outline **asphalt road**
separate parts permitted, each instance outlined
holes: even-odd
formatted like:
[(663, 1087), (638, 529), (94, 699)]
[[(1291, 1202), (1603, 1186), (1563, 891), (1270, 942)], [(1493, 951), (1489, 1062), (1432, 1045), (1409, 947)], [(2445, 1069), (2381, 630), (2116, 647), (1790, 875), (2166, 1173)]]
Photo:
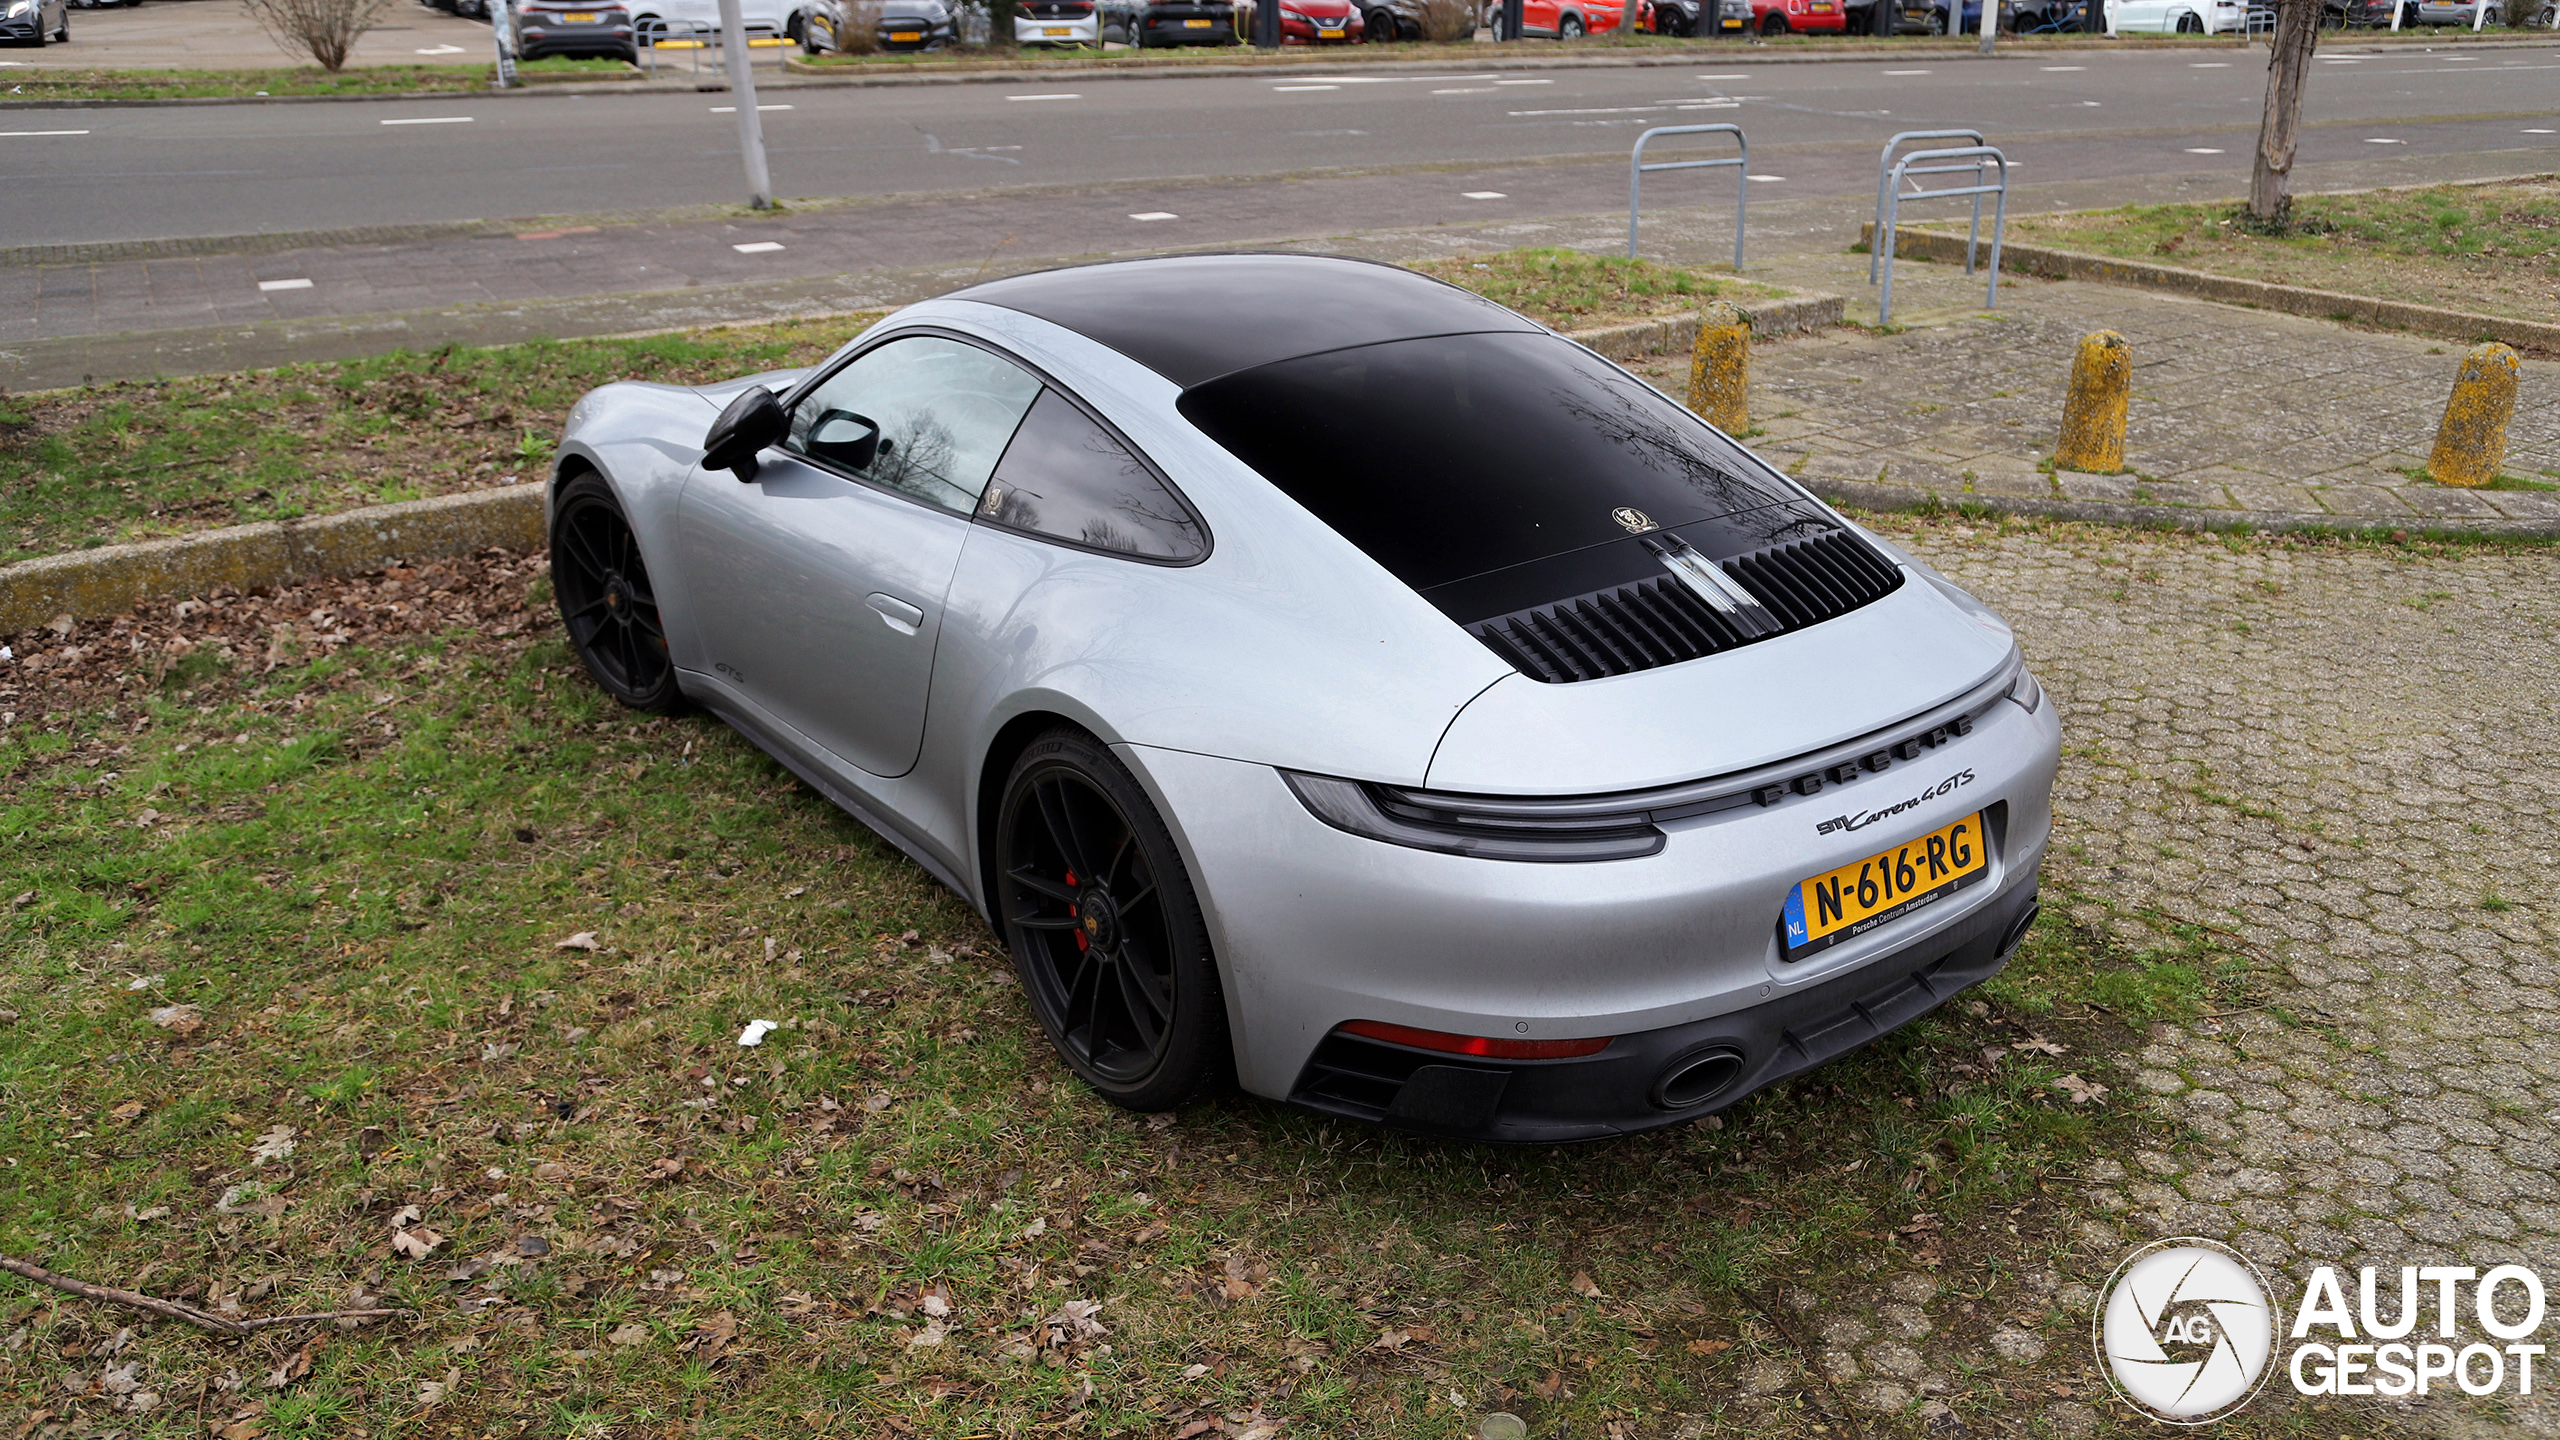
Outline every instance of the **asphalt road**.
[[(1971, 125), (2008, 150), (2022, 180), (2244, 174), (2264, 85), (2262, 51), (2171, 51), (1753, 65), (1745, 47), (1701, 42), (1695, 66), (1614, 70), (1199, 78), (773, 91), (763, 116), (776, 186), (784, 196), (924, 196), (1042, 186), (1107, 187), (1132, 217), (1150, 214), (1149, 182), (1322, 173), (1346, 167), (1410, 171), (1397, 223), (1483, 218), (1512, 199), (1506, 170), (1547, 209), (1623, 204), (1625, 149), (1644, 126), (1735, 121), (1752, 136), (1753, 198), (1870, 192), (1878, 145), (1894, 130)], [(0, 111), (0, 245), (291, 231), (490, 217), (634, 211), (742, 198), (733, 114), (725, 95), (648, 93), (315, 104)], [(2560, 45), (2323, 56), (2308, 101), (2304, 160), (2514, 152), (2516, 170), (2560, 167)], [(1326, 222), (1284, 185), (1260, 186), (1273, 234)], [(1691, 187), (1690, 204), (1722, 180), (1673, 175), (1658, 184)]]

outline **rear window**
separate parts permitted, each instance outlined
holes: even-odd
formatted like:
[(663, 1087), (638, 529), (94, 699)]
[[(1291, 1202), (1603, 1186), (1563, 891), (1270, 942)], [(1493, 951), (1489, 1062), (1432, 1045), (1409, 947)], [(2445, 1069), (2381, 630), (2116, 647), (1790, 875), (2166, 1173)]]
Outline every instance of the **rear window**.
[(1184, 393), (1178, 407), (1193, 424), (1416, 590), (1628, 537), (1616, 511), (1632, 509), (1663, 529), (1756, 509), (1795, 498), (1775, 483), (1759, 478), (1738, 447), (1675, 402), (1580, 348), (1550, 335), (1514, 332), (1461, 334), (1375, 344), (1272, 363), (1207, 382)]

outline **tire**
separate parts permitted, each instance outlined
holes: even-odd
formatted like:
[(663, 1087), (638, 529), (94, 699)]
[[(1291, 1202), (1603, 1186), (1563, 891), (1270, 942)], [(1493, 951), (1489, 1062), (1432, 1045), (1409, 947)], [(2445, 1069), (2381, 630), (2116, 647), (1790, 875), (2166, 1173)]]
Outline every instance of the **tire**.
[(684, 707), (655, 595), (634, 534), (608, 483), (590, 472), (564, 485), (552, 523), (550, 548), (555, 599), (572, 646), (597, 685), (628, 708), (656, 714), (673, 714)]
[(1583, 37), (1584, 27), (1578, 16), (1567, 14), (1559, 19), (1557, 37), (1560, 41), (1573, 41)]
[(1386, 43), (1396, 41), (1399, 37), (1396, 22), (1391, 12), (1382, 8), (1368, 12), (1364, 18), (1365, 31), (1364, 38), (1368, 43)]
[(1005, 783), (996, 825), (996, 912), (1033, 1011), (1066, 1064), (1104, 1099), (1128, 1109), (1155, 1112), (1173, 1108), (1232, 1069), (1224, 1000), (1195, 894), (1167, 828), (1135, 780), (1104, 746), (1082, 731), (1061, 728), (1040, 736), (1016, 761)]
[(1762, 36), (1780, 36), (1789, 32), (1789, 24), (1784, 14), (1773, 11), (1764, 16), (1759, 29)]

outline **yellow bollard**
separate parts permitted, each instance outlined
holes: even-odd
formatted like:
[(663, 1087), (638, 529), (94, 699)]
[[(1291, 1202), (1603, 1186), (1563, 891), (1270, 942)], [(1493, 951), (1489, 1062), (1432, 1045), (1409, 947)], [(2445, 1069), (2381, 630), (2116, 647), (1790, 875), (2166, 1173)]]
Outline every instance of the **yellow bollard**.
[(2445, 410), (2426, 472), (2441, 485), (2469, 488), (2485, 486), (2496, 480), (2503, 462), (2518, 387), (2519, 361), (2515, 351), (2501, 342), (2487, 342), (2476, 347), (2464, 358)]
[(2110, 475), (2123, 470), (2130, 383), (2130, 346), (2119, 333), (2109, 330), (2089, 334), (2080, 341), (2070, 378), (2054, 463), (2056, 469)]
[(1717, 301), (1702, 308), (1694, 350), (1687, 402), (1689, 408), (1729, 435), (1739, 437), (1748, 430), (1748, 399), (1750, 322), (1742, 312), (1727, 302)]

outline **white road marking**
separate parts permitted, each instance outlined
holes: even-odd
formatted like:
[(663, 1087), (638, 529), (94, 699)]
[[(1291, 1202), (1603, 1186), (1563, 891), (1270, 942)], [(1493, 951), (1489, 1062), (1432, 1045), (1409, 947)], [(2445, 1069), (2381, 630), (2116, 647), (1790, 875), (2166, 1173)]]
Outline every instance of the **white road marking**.
[[(793, 110), (794, 106), (790, 104), (760, 104), (755, 107), (760, 112)], [(711, 113), (735, 114), (737, 106), (716, 106), (710, 108)]]
[(1042, 94), (1008, 95), (1006, 99), (1012, 102), (1073, 100), (1082, 98), (1080, 94), (1070, 93), (1050, 93)]
[(1180, 218), (1175, 213), (1169, 212), (1154, 211), (1130, 213), (1129, 218), (1134, 221), (1147, 222), (1174, 220)]
[(2218, 155), (2226, 153), (2223, 149), (2212, 148), (2190, 147), (2183, 153), (2202, 155)]
[[(2519, 133), (2548, 135), (2556, 133), (2553, 129), (2543, 128), (2537, 129), (2524, 129)], [(74, 133), (86, 133), (84, 132), (71, 132)]]
[(2072, 65), (2068, 66), (2047, 66), (2039, 67), (2042, 71), (2050, 73), (2081, 72), (2087, 68), (2082, 66)]
[(1702, 80), (1741, 80), (1749, 77), (1742, 73), (1720, 73), (1718, 74), (1704, 74), (1693, 77)]
[(418, 49), (415, 53), (422, 55), (460, 54), (464, 52), (463, 47), (446, 44), (441, 44), (435, 47)]
[(1464, 81), (1488, 81), (1496, 79), (1494, 74), (1433, 75), (1391, 75), (1387, 76), (1325, 75), (1303, 77), (1308, 81), (1339, 85), (1405, 83), (1433, 83), (1453, 80)]
[(1527, 117), (1557, 115), (1580, 115), (1650, 113), (1668, 107), (1668, 104), (1659, 104), (1631, 107), (1607, 107), (1508, 111), (1508, 115), (1515, 117)]
[(2322, 63), (2333, 64), (2344, 64), (2349, 65), (2363, 63), (2361, 59), (2322, 57)]
[(295, 290), (305, 290), (313, 288), (313, 281), (308, 278), (292, 278), (287, 279), (259, 282), (258, 289), (263, 292)]
[(1459, 87), (1436, 89), (1428, 93), (1436, 95), (1465, 94), (1494, 93), (1493, 87)]
[(770, 253), (783, 250), (785, 246), (781, 242), (762, 241), (733, 244), (733, 251), (744, 254)]
[(1751, 182), (1783, 182), (1786, 177), (1769, 174), (1752, 174), (1747, 177)]
[(2190, 68), (2231, 68), (2230, 62), (2191, 62)]
[(88, 129), (67, 130), (45, 130), (0, 132), (0, 137), (77, 136), (91, 134)]
[(2407, 144), (2405, 139), (2382, 137), (2366, 137), (2364, 143), (2390, 145)]
[(1486, 200), (1496, 200), (1508, 198), (1506, 192), (1478, 191), (1462, 192), (1462, 198), (1481, 201)]
[(467, 116), (439, 116), (391, 119), (383, 119), (379, 123), (386, 126), (455, 123), (471, 123), (475, 117)]
[(1317, 84), (1315, 85), (1277, 85), (1272, 87), (1275, 93), (1296, 93), (1314, 91), (1329, 91), (1341, 88), (1338, 84)]
[(1931, 71), (1924, 69), (1904, 69), (1900, 70), (1888, 70), (1881, 73), (1887, 76), (1910, 76), (1929, 75)]
[(1554, 83), (1551, 79), (1506, 79), (1493, 82), (1498, 86), (1547, 85)]

